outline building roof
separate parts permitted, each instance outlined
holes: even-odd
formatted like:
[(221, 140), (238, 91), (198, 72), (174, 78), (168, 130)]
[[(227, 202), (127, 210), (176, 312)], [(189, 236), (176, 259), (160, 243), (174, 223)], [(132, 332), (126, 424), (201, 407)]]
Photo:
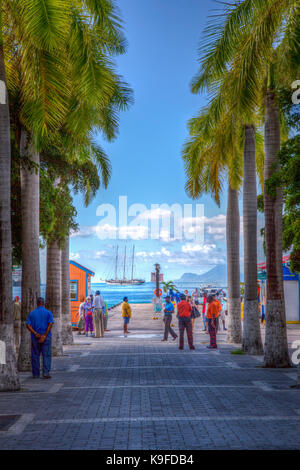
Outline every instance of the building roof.
[(75, 266), (84, 271), (92, 276), (96, 275), (95, 274), (95, 272), (94, 272), (88, 268), (83, 266), (75, 261), (71, 260), (70, 259), (69, 263)]
[[(266, 262), (262, 263), (257, 264), (257, 268), (259, 271), (267, 269), (266, 268)], [(283, 265), (287, 263), (288, 263), (289, 259), (290, 259), (290, 255), (287, 255), (282, 257), (282, 263)]]

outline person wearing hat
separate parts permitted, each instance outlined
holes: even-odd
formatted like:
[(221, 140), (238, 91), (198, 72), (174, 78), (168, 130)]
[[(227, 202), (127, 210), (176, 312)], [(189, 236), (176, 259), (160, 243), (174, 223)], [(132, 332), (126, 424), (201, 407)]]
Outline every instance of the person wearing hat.
[(167, 341), (168, 339), (168, 334), (170, 333), (173, 338), (173, 340), (177, 340), (177, 336), (175, 332), (172, 328), (171, 325), (172, 319), (172, 315), (174, 312), (174, 306), (169, 296), (167, 296), (165, 300), (164, 313), (164, 318), (163, 320), (165, 324), (164, 335), (164, 339), (163, 337), (162, 341)]
[(122, 316), (124, 320), (124, 337), (127, 337), (128, 332), (129, 333), (128, 329), (128, 325), (131, 317), (131, 313), (132, 313), (131, 307), (128, 302), (128, 297), (124, 297), (123, 299), (122, 310)]
[(103, 297), (101, 295), (99, 290), (97, 290), (95, 294), (95, 296), (93, 304), (94, 309), (93, 312), (93, 321), (95, 329), (95, 338), (99, 338), (104, 336), (104, 317), (105, 305)]

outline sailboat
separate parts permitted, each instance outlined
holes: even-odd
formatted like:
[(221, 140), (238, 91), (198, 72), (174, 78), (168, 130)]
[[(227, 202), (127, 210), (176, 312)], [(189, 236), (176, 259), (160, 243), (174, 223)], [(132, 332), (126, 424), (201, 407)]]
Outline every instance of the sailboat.
[(119, 260), (118, 245), (116, 250), (115, 269), (115, 278), (113, 279), (108, 279), (104, 281), (108, 284), (123, 285), (140, 285), (145, 283), (145, 280), (142, 279), (138, 279), (134, 278), (134, 264), (135, 248), (133, 245), (131, 260), (131, 279), (126, 278), (126, 245), (125, 248), (124, 252), (123, 269), (123, 278), (118, 277), (118, 266)]

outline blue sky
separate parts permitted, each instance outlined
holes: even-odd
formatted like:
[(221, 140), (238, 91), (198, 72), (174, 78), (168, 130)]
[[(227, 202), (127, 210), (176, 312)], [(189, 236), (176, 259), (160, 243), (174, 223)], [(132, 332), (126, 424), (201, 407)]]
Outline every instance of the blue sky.
[[(116, 142), (110, 143), (100, 141), (111, 159), (113, 170), (109, 188), (99, 192), (89, 207), (85, 209), (81, 196), (75, 196), (75, 203), (78, 213), (79, 232), (71, 237), (71, 258), (93, 269), (96, 273), (95, 280), (111, 276), (113, 272), (114, 247), (118, 245), (121, 253), (126, 245), (128, 251), (135, 243), (136, 255), (136, 275), (149, 280), (154, 262), (160, 262), (166, 279), (177, 279), (185, 272), (201, 273), (220, 263), (226, 263), (225, 235), (226, 189), (219, 209), (209, 196), (193, 201), (184, 193), (185, 177), (181, 154), (182, 145), (187, 137), (186, 123), (205, 103), (205, 97), (192, 95), (189, 88), (190, 81), (198, 69), (197, 52), (200, 39), (208, 17), (218, 5), (211, 0), (123, 0), (118, 2), (125, 24), (125, 31), (128, 42), (128, 53), (117, 59), (118, 70), (134, 90), (134, 104), (129, 111), (122, 113), (120, 120), (120, 132)], [(99, 205), (110, 204), (118, 209), (119, 196), (127, 196), (128, 205), (138, 203), (146, 205), (148, 219), (159, 217), (160, 211), (151, 210), (151, 204), (194, 204), (194, 218), (196, 201), (204, 205), (205, 236), (202, 242), (184, 239), (170, 240), (166, 234), (157, 240), (147, 238), (140, 227), (135, 232), (136, 240), (99, 239), (101, 229), (96, 225), (103, 219), (95, 214)], [(105, 224), (108, 236), (118, 232), (119, 227), (112, 222)], [(133, 221), (129, 216), (128, 223)]]

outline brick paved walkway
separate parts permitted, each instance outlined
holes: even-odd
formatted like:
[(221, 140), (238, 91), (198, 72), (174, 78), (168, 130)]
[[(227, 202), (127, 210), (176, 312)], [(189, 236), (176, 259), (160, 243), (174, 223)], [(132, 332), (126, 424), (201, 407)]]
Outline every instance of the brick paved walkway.
[[(124, 338), (121, 331), (120, 306), (113, 311), (109, 320), (110, 331), (102, 340), (75, 335), (75, 346), (65, 348), (65, 356), (53, 360), (52, 381), (32, 380), (27, 372), (22, 374), (22, 392), (0, 394), (0, 415), (21, 415), (8, 430), (0, 430), (0, 449), (231, 449), (300, 449), (300, 391), (290, 388), (296, 377), (295, 369), (283, 370), (265, 370), (260, 367), (261, 358), (233, 355), (229, 352), (236, 348), (225, 344), (225, 336), (222, 332), (218, 335), (219, 351), (207, 351), (208, 336), (202, 332), (202, 322), (198, 320), (195, 333), (195, 351), (180, 351), (177, 342), (162, 343), (162, 320), (152, 320), (152, 307), (148, 305), (135, 306), (129, 330), (133, 333)], [(290, 339), (299, 339), (300, 331), (298, 327), (289, 327)]]

